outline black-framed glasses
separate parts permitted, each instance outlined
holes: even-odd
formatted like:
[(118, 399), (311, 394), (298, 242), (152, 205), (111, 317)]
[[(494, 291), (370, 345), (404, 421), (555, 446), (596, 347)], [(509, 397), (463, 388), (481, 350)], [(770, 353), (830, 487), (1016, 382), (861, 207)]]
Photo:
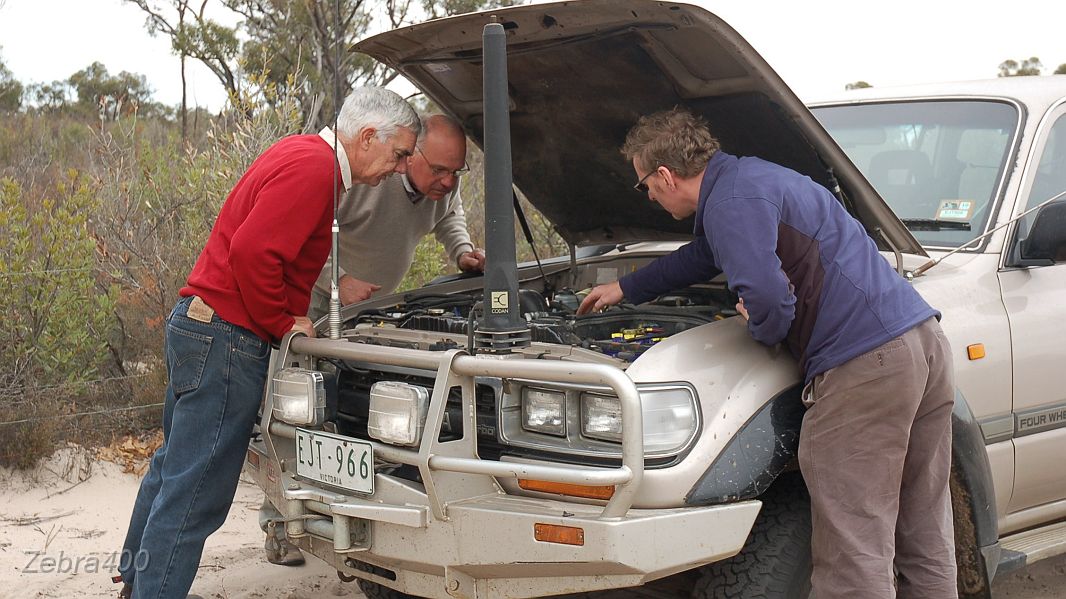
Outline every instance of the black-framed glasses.
[(633, 187), (637, 191), (641, 193), (647, 193), (649, 190), (648, 186), (645, 181), (652, 175), (658, 172), (658, 167), (656, 167), (639, 180)]
[(449, 169), (449, 168), (433, 164), (426, 155), (419, 145), (415, 146), (417, 152), (422, 155), (431, 170), (431, 175), (436, 179), (442, 179), (449, 175), (458, 178), (470, 171), (469, 170), (468, 166), (464, 165), (458, 169)]

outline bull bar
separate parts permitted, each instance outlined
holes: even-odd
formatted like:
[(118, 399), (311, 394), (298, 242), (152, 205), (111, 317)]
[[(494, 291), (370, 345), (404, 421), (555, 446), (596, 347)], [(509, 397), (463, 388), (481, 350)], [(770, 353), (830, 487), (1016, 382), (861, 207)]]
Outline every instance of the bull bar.
[[(460, 597), (496, 596), (506, 586), (508, 596), (533, 596), (634, 585), (738, 552), (762, 504), (757, 501), (718, 506), (647, 510), (630, 509), (644, 473), (641, 399), (633, 380), (613, 366), (493, 356), (468, 356), (462, 350), (430, 351), (356, 343), (346, 340), (312, 339), (290, 333), (272, 358), (271, 371), (295, 364), (309, 369), (313, 356), (436, 371), (425, 427), (418, 449), (405, 449), (370, 439), (376, 461), (414, 466), (421, 474), (422, 486), (378, 472), (373, 495), (353, 497), (351, 492), (335, 491), (296, 477), (278, 456), (277, 438), (295, 439), (297, 427), (273, 419), (272, 382), (267, 385), (261, 428), (264, 432), (261, 452), (269, 468), (255, 468), (257, 481), (284, 516), (286, 534), (293, 542), (336, 567), (339, 572), (425, 596)], [(609, 387), (621, 402), (622, 458), (620, 467), (592, 467), (483, 460), (477, 456), (474, 387), (474, 376), (553, 381)], [(605, 505), (506, 495), (494, 477), (513, 477), (580, 485), (615, 486), (615, 492)], [(439, 436), (451, 388), (462, 389), (463, 437), (457, 441), (440, 441)], [(581, 547), (534, 541), (531, 531), (539, 524), (580, 527), (584, 534)], [(676, 545), (678, 539), (702, 529), (720, 531), (713, 542), (704, 539), (690, 547)], [(517, 594), (513, 586), (517, 580), (538, 580)], [(484, 536), (481, 525), (491, 525), (496, 533)], [(410, 539), (419, 538), (419, 550), (412, 553)]]

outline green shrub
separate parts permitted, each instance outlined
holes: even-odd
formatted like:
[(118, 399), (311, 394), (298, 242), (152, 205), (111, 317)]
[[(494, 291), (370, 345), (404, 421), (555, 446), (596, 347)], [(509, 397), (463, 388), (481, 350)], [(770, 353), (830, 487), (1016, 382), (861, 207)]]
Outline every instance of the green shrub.
[[(149, 405), (162, 401), (166, 382), (163, 374), (163, 323), (207, 240), (218, 213), (234, 184), (257, 156), (279, 138), (299, 131), (299, 114), (290, 98), (279, 96), (269, 87), (236, 99), (239, 109), (210, 124), (198, 146), (181, 144), (179, 126), (155, 121), (121, 122), (96, 136), (94, 150), (97, 171), (101, 181), (99, 216), (94, 222), (94, 232), (100, 244), (102, 268), (120, 288), (114, 312), (116, 328), (110, 340), (112, 370), (122, 377), (145, 373), (127, 388), (136, 405)], [(126, 421), (132, 429), (145, 422), (158, 422), (159, 410), (144, 410), (129, 414)]]
[(412, 265), (398, 287), (396, 291), (405, 291), (419, 287), (427, 283), (434, 278), (448, 272), (458, 270), (454, 265), (450, 265), (443, 246), (431, 235), (423, 238), (416, 247)]
[(92, 183), (72, 169), (52, 195), (36, 201), (23, 193), (21, 186), (10, 178), (0, 179), (0, 245), (8, 249), (0, 257), (0, 345), (0, 392), (5, 396), (3, 422), (29, 418), (31, 422), (18, 425), (0, 425), (13, 430), (0, 430), (13, 441), (0, 458), (0, 462), (24, 466), (51, 452), (39, 450), (50, 446), (58, 426), (48, 420), (62, 413), (62, 399), (85, 394), (87, 382), (99, 377), (100, 365), (104, 363), (117, 287), (102, 284), (95, 269), (96, 245), (88, 223), (98, 207)]

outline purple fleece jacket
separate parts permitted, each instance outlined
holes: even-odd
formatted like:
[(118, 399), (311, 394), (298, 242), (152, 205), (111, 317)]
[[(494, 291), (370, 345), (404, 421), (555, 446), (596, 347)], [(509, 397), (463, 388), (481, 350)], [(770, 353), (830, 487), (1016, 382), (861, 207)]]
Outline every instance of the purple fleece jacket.
[(730, 288), (742, 298), (750, 317), (748, 328), (754, 338), (768, 346), (784, 341), (799, 361), (807, 383), (817, 375), (884, 344), (931, 317), (941, 316), (887, 263), (863, 228), (823, 186), (792, 170), (754, 157), (737, 157), (718, 151), (710, 159), (702, 180), (692, 242), (619, 280), (626, 299), (641, 304), (669, 291), (706, 281), (724, 271)]

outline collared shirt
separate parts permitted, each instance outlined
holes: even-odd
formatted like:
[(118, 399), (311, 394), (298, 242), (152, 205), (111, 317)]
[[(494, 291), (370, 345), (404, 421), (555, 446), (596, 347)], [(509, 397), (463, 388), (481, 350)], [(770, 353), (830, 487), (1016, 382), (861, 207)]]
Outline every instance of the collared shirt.
[[(424, 194), (415, 189), (406, 174), (407, 173), (401, 173), (400, 177), (404, 188), (407, 193), (408, 199), (415, 205), (425, 198)], [(455, 192), (457, 195), (458, 185)]]
[(341, 182), (334, 160), (334, 152), (315, 135), (291, 135), (277, 142), (256, 159), (236, 184), (223, 205), (206, 244), (180, 293), (184, 296), (198, 295), (226, 321), (250, 330), (264, 340), (279, 339), (293, 326), (294, 318), (307, 313), (312, 287), (330, 251), (330, 224), (333, 219), (333, 200)]
[[(342, 143), (337, 143), (335, 150), (338, 164), (340, 168), (343, 185), (346, 191), (350, 190), (353, 184), (350, 164), (344, 147)], [(335, 135), (333, 131), (330, 127), (325, 127), (319, 132), (319, 136), (328, 143), (331, 148), (334, 148)]]
[[(377, 186), (357, 185), (342, 197), (338, 205), (337, 220), (340, 228), (339, 245), (339, 272), (382, 287), (374, 296), (384, 295), (395, 290), (412, 264), (417, 246), (424, 236), (432, 232), (454, 265), (462, 254), (473, 250), (458, 189), (438, 201), (426, 199), (416, 202), (412, 200), (409, 187), (399, 173), (387, 177)], [(316, 285), (316, 291), (328, 297), (330, 288), (331, 263), (327, 262)]]

